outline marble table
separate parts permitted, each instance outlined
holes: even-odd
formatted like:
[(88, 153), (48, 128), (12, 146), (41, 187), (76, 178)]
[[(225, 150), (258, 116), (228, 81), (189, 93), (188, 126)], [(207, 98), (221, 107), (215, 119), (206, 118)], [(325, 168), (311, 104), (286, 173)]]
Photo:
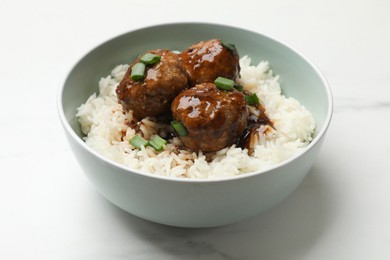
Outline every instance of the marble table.
[[(203, 0), (191, 1), (74, 1), (17, 1), (1, 0), (0, 5), (0, 177), (0, 259), (94, 259), (217, 259), (242, 260), (253, 259), (294, 260), (317, 259), (390, 259), (390, 5), (386, 0), (338, 1), (334, 0), (320, 1), (207, 1)], [(56, 94), (72, 65), (88, 50), (111, 37), (141, 27), (162, 23), (184, 21), (214, 22), (242, 27), (267, 34), (286, 42), (301, 51), (314, 61), (327, 77), (334, 93), (335, 108), (333, 120), (318, 159), (300, 187), (287, 199), (267, 212), (248, 220), (224, 227), (205, 229), (184, 229), (160, 225), (137, 218), (115, 207), (96, 192), (79, 167), (66, 141), (57, 116), (56, 105)]]

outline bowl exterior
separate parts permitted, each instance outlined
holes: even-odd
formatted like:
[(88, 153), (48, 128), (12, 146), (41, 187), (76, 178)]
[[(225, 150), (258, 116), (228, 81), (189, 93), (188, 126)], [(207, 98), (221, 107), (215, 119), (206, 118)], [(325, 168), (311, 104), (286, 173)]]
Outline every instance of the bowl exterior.
[[(115, 205), (136, 216), (159, 223), (183, 227), (211, 227), (229, 224), (254, 216), (276, 205), (292, 193), (300, 184), (312, 166), (323, 142), (330, 119), (332, 108), (331, 97), (323, 78), (313, 66), (298, 53), (277, 41), (256, 33), (221, 25), (196, 24), (171, 24), (142, 29), (115, 38), (97, 47), (80, 60), (70, 73), (59, 95), (59, 114), (69, 143), (75, 156), (86, 175), (100, 193)], [(84, 143), (76, 116), (76, 108), (81, 104), (93, 93), (97, 91), (97, 83), (100, 77), (107, 75), (115, 65), (128, 62), (147, 49), (166, 48), (181, 50), (192, 43), (209, 38), (231, 39), (237, 46), (242, 54), (253, 54), (254, 64), (262, 59), (269, 60), (272, 68), (283, 76), (282, 84), (287, 94), (295, 97), (300, 101), (314, 114), (317, 124), (317, 132), (314, 140), (303, 153), (265, 172), (250, 174), (234, 178), (207, 181), (170, 179), (141, 173), (127, 169), (99, 155)]]
[(314, 162), (323, 140), (311, 149), (296, 159), (282, 166), (260, 174), (234, 179), (206, 182), (183, 182), (151, 177), (133, 173), (101, 160), (67, 134), (68, 140), (75, 155), (87, 177), (104, 197), (120, 208), (138, 217), (163, 224), (181, 227), (215, 227), (234, 223), (254, 216), (276, 205), (286, 198), (299, 186)]

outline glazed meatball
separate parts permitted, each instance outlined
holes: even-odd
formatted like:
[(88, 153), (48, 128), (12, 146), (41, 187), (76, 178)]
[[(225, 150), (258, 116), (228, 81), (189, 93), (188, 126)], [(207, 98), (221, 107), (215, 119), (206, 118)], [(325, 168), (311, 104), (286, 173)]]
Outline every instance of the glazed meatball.
[(122, 104), (125, 110), (132, 110), (135, 118), (139, 120), (149, 116), (150, 117), (155, 117), (169, 110), (172, 100), (183, 90), (188, 87), (188, 76), (181, 62), (181, 57), (177, 54), (165, 49), (161, 50), (153, 50), (146, 52), (161, 56), (160, 61), (152, 65), (147, 65), (144, 79), (139, 81), (131, 80), (131, 72), (133, 67), (136, 63), (140, 62), (140, 58), (136, 59), (130, 66), (123, 79), (118, 86), (116, 90), (119, 102)]
[(188, 132), (188, 135), (180, 137), (181, 141), (186, 147), (197, 151), (210, 152), (219, 150), (235, 143), (246, 128), (248, 115), (244, 94), (236, 90), (230, 91), (219, 90), (213, 83), (203, 83), (195, 86), (180, 93), (173, 101), (171, 107), (172, 115), (175, 120), (182, 122)]
[(200, 83), (209, 83), (214, 82), (215, 79), (220, 76), (234, 80), (238, 77), (240, 71), (239, 60), (239, 56), (236, 48), (230, 49), (222, 45), (221, 40), (214, 39), (206, 41), (202, 41), (191, 46), (180, 54), (182, 58), (184, 67), (185, 67), (189, 75), (190, 86), (193, 86)]

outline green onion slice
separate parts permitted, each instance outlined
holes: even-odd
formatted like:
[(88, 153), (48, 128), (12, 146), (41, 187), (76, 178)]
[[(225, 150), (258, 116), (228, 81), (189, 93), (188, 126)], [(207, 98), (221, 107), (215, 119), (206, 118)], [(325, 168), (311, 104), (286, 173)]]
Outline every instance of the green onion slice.
[(145, 146), (144, 147), (148, 145), (150, 143), (142, 137), (140, 137), (142, 136), (138, 134), (136, 135), (130, 140), (130, 144), (139, 149), (141, 149), (141, 146)]
[(222, 77), (218, 77), (214, 82), (214, 83), (219, 89), (224, 90), (232, 90), (235, 84), (235, 82), (233, 80)]
[(156, 135), (149, 141), (149, 145), (153, 147), (156, 151), (160, 151), (164, 148), (162, 147), (167, 144), (167, 141), (159, 136), (157, 135)]
[(172, 120), (171, 125), (178, 134), (180, 136), (187, 136), (188, 134), (188, 132), (184, 125), (183, 126), (182, 122), (177, 121), (173, 121)]
[(234, 88), (239, 91), (242, 92), (244, 91), (244, 87), (241, 85), (235, 85)]
[(231, 43), (227, 43), (223, 41), (221, 41), (221, 45), (227, 48), (228, 49), (233, 52), (235, 48), (235, 45)]
[(146, 67), (147, 66), (143, 63), (139, 62), (139, 63), (134, 64), (132, 68), (131, 75), (131, 79), (136, 80), (134, 81), (139, 81), (144, 79)]
[(259, 99), (257, 95), (255, 94), (257, 93), (254, 93), (250, 95), (246, 95), (245, 98), (246, 103), (251, 106), (256, 105), (260, 104), (259, 103)]
[(160, 61), (161, 60), (161, 56), (150, 53), (147, 53), (143, 55), (140, 59), (141, 62), (147, 65), (152, 65)]

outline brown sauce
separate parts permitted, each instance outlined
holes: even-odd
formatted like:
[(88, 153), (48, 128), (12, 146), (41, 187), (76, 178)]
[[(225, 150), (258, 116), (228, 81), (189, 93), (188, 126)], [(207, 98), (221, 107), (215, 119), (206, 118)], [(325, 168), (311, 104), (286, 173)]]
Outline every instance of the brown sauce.
[(252, 117), (248, 116), (247, 126), (243, 133), (240, 137), (237, 142), (237, 146), (243, 149), (248, 149), (248, 153), (251, 154), (253, 153), (253, 148), (251, 145), (251, 139), (256, 132), (256, 131), (260, 126), (264, 125), (268, 125), (272, 127), (273, 127), (273, 122), (266, 116), (264, 107), (259, 104), (255, 107), (260, 112), (259, 116), (255, 119)]

